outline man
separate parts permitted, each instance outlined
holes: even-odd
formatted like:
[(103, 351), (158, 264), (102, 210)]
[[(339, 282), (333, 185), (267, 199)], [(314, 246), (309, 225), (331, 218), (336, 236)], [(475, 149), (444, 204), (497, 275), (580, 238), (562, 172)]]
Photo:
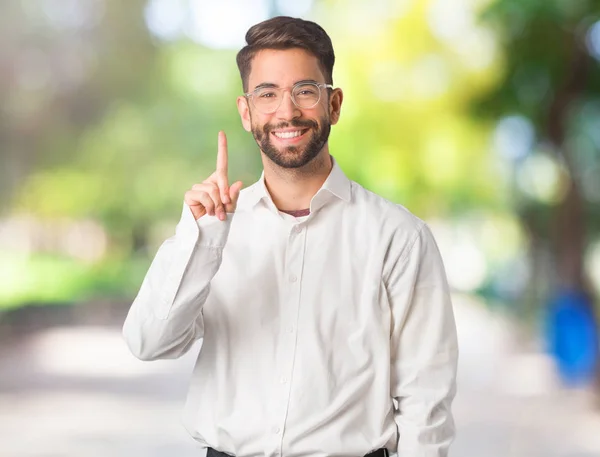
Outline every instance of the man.
[(208, 449), (208, 456), (383, 456), (396, 452), (400, 457), (444, 457), (455, 432), (450, 408), (455, 391), (457, 345), (454, 319), (443, 265), (429, 227), (405, 209), (368, 191), (346, 177), (328, 151), (329, 128), (338, 122), (344, 94), (332, 84), (334, 54), (330, 38), (318, 24), (300, 19), (277, 17), (253, 26), (246, 35), (247, 45), (236, 56), (245, 93), (236, 100), (242, 124), (256, 138), (265, 171), (258, 182), (240, 192), (241, 182), (228, 183), (226, 136), (219, 132), (216, 172), (185, 194), (183, 213), (175, 234), (161, 246), (126, 319), (123, 331), (132, 353), (144, 360), (180, 357), (199, 339), (203, 340), (191, 383), (183, 420), (190, 434)]

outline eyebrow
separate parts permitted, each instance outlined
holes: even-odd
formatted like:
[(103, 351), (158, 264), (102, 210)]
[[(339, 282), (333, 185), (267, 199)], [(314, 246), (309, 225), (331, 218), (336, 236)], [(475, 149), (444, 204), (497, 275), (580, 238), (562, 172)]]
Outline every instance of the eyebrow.
[[(253, 90), (255, 90), (261, 88), (277, 88), (280, 86), (276, 84), (269, 82), (263, 82), (255, 87)], [(310, 83), (318, 84), (319, 83), (315, 80), (311, 79), (304, 79), (306, 80), (301, 80), (294, 83), (293, 86), (295, 86), (299, 84), (303, 84)]]

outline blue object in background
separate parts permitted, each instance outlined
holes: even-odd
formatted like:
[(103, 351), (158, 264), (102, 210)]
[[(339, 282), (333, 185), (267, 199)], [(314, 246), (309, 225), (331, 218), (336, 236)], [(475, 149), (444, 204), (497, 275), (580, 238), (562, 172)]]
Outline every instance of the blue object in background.
[(560, 292), (550, 304), (547, 323), (547, 336), (550, 352), (556, 360), (560, 375), (564, 382), (571, 386), (589, 383), (594, 379), (600, 357), (599, 334), (593, 311), (593, 304), (587, 295), (580, 291), (568, 290)]

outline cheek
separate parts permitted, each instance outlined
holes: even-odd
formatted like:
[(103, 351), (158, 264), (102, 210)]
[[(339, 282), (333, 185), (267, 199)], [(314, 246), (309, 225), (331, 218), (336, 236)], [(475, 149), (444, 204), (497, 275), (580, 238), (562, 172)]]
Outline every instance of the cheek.
[(251, 123), (250, 130), (253, 134), (255, 136), (262, 140), (264, 136), (265, 124), (266, 126), (267, 122), (259, 116), (253, 116), (251, 119)]
[(330, 120), (335, 113), (334, 112), (332, 108), (327, 99), (325, 99), (323, 105), (319, 107), (318, 111), (314, 113), (316, 114), (313, 116), (321, 122), (324, 119)]
[(259, 113), (254, 113), (250, 118), (251, 120), (251, 124), (253, 129), (258, 128), (262, 130), (263, 130), (265, 126), (269, 124), (272, 120), (272, 116), (268, 115), (263, 115)]

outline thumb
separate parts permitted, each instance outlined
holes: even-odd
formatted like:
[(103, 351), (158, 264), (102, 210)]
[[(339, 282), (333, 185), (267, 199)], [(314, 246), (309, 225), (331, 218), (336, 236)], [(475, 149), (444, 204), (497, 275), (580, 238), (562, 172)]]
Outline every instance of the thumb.
[(244, 184), (240, 181), (238, 181), (236, 182), (230, 186), (229, 193), (231, 200), (234, 205), (236, 204), (241, 190)]

